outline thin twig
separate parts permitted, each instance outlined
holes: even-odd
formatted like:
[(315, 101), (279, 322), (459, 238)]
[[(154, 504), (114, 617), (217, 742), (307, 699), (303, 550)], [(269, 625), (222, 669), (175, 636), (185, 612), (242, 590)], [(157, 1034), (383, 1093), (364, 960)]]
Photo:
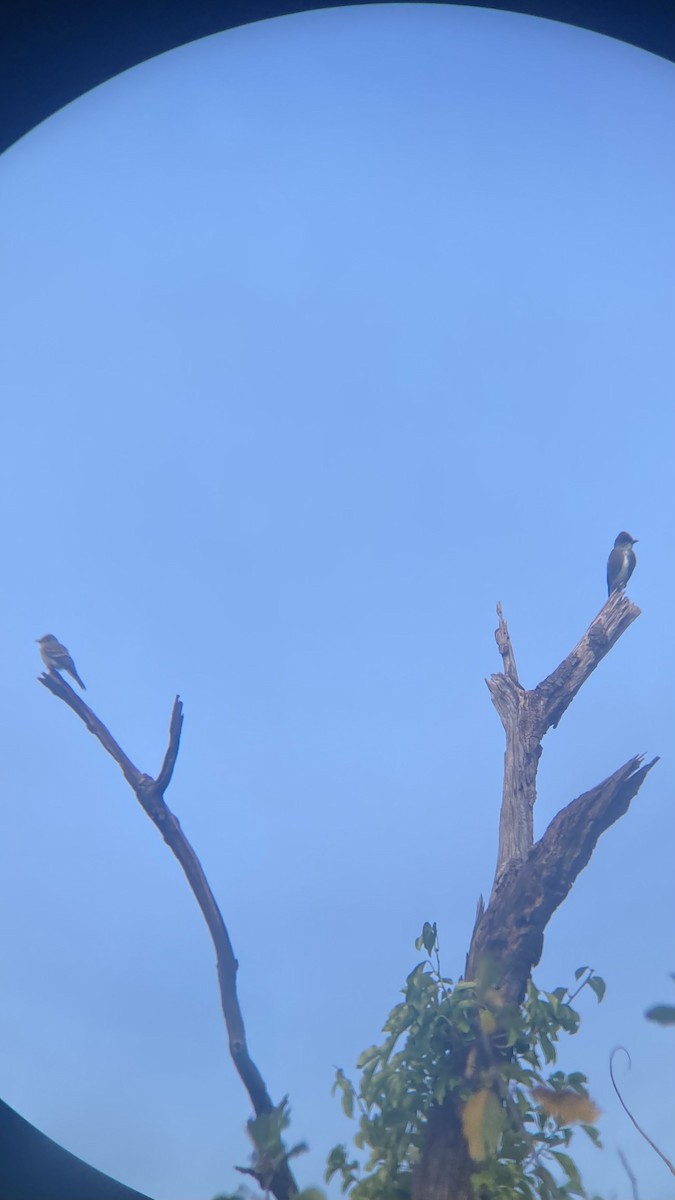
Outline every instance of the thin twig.
[(613, 1071), (613, 1064), (614, 1058), (617, 1052), (622, 1051), (627, 1055), (630, 1070), (632, 1064), (629, 1052), (622, 1045), (614, 1049), (610, 1057), (610, 1076), (612, 1084), (621, 1105), (636, 1129), (644, 1139), (667, 1166), (673, 1175), (675, 1175), (675, 1168), (668, 1158), (650, 1138), (639, 1125), (623, 1099), (615, 1079)]
[(586, 986), (593, 975), (593, 968), (589, 967), (585, 969), (588, 973), (579, 985), (571, 994), (568, 988), (568, 998), (567, 1003), (571, 1004), (574, 999), (578, 996), (581, 991)]
[(176, 696), (172, 712), (170, 723), (169, 741), (163, 762), (156, 781), (158, 790), (163, 794), (166, 790), (171, 780), (178, 753), (183, 722), (183, 709), (180, 698)]
[(631, 1185), (633, 1200), (639, 1200), (639, 1196), (636, 1176), (633, 1172), (623, 1151), (619, 1149), (618, 1156), (629, 1178)]

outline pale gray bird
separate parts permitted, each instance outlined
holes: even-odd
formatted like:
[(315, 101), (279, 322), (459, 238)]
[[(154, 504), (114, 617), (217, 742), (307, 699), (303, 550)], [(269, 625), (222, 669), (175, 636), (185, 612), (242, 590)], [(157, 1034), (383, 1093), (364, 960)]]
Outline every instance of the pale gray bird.
[(607, 564), (607, 575), (608, 595), (624, 589), (636, 565), (636, 556), (633, 550), (633, 546), (637, 541), (629, 533), (622, 531), (617, 536)]
[(87, 690), (78, 674), (73, 661), (66, 647), (52, 634), (48, 634), (36, 640), (40, 646), (40, 652), (43, 662), (50, 672), (59, 672), (66, 671), (76, 680), (82, 689)]

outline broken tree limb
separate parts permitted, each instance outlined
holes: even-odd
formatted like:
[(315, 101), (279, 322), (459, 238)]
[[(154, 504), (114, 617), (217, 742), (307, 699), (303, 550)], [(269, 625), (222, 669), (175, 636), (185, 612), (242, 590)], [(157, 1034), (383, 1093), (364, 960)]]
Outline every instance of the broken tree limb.
[(501, 602), (498, 602), (496, 607), (499, 621), (498, 627), (495, 633), (495, 638), (504, 666), (504, 675), (518, 685), (519, 681), (515, 658), (507, 625), (503, 615)]
[(602, 833), (624, 815), (647, 775), (659, 758), (643, 765), (642, 756), (635, 756), (601, 783), (571, 802), (554, 817), (542, 837), (531, 849), (524, 862), (512, 864), (501, 876), (488, 906), (476, 925), (467, 962), (467, 978), (476, 978), (483, 958), (500, 965), (500, 990), (512, 1002), (521, 1003), (531, 971), (541, 957), (545, 927), (553, 914), (568, 894), (576, 878), (587, 864)]
[[(156, 779), (140, 771), (128, 757), (96, 714), (57, 672), (47, 671), (39, 676), (39, 682), (70, 707), (118, 764), (142, 808), (155, 825), (180, 864), (207, 924), (216, 953), (221, 1005), (227, 1029), (231, 1057), (250, 1098), (256, 1117), (273, 1112), (274, 1106), (263, 1079), (248, 1050), (243, 1019), (237, 993), (236, 978), (238, 966), (226, 926), (197, 855), (182, 830), (178, 820), (166, 804), (164, 793), (171, 780), (179, 749), (183, 718), (182, 701), (175, 697), (170, 722), (169, 741), (160, 771)], [(276, 1169), (271, 1180), (266, 1180), (268, 1190), (279, 1200), (289, 1200), (298, 1193), (298, 1187), (285, 1159)]]
[(495, 635), (505, 671), (491, 676), (486, 682), (505, 731), (506, 740), (498, 854), (493, 889), (493, 895), (502, 875), (511, 864), (524, 861), (533, 845), (533, 810), (536, 797), (536, 780), (542, 740), (549, 728), (555, 727), (583, 684), (622, 634), (640, 614), (639, 608), (630, 601), (624, 592), (615, 592), (609, 598), (580, 641), (557, 668), (529, 692), (519, 682), (512, 645), (501, 605), (497, 605), (499, 624)]

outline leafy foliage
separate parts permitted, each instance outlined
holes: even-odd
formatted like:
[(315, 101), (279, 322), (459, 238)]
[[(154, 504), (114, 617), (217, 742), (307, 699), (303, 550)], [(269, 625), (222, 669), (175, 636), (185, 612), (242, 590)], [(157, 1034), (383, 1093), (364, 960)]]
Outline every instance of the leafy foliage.
[[(307, 1151), (306, 1143), (297, 1143), (288, 1150), (283, 1139), (283, 1134), (290, 1124), (288, 1097), (284, 1097), (280, 1103), (269, 1112), (249, 1119), (246, 1124), (247, 1132), (253, 1147), (250, 1166), (236, 1168), (239, 1172), (255, 1179), (266, 1197), (270, 1194), (270, 1189), (275, 1173), (292, 1158)], [(235, 1194), (221, 1194), (214, 1200), (244, 1200), (253, 1195), (259, 1196), (258, 1188), (254, 1194), (243, 1185)], [(324, 1192), (309, 1187), (297, 1194), (296, 1200), (326, 1200)]]
[(561, 1033), (576, 1033), (581, 1019), (570, 1002), (588, 985), (601, 1001), (606, 985), (589, 967), (578, 968), (574, 993), (563, 987), (543, 993), (530, 981), (523, 1005), (509, 1004), (498, 989), (498, 969), (489, 962), (482, 964), (478, 979), (456, 982), (442, 975), (436, 925), (426, 922), (415, 947), (428, 955), (408, 975), (401, 1002), (395, 1006), (384, 1025), (385, 1041), (364, 1051), (356, 1064), (361, 1073), (358, 1089), (338, 1068), (333, 1091), (340, 1091), (343, 1112), (359, 1121), (353, 1144), (367, 1155), (363, 1167), (342, 1144), (333, 1148), (328, 1158), (326, 1179), (340, 1175), (343, 1192), (351, 1191), (351, 1200), (409, 1200), (413, 1170), (422, 1149), (429, 1110), (449, 1100), (461, 1118), (462, 1128), (476, 1170), (472, 1177), (475, 1194), (483, 1200), (558, 1200), (562, 1197), (586, 1196), (577, 1167), (567, 1151), (576, 1122), (598, 1146), (600, 1137), (593, 1123), (599, 1113), (586, 1092), (586, 1077), (580, 1073), (546, 1072), (557, 1060), (556, 1044)]

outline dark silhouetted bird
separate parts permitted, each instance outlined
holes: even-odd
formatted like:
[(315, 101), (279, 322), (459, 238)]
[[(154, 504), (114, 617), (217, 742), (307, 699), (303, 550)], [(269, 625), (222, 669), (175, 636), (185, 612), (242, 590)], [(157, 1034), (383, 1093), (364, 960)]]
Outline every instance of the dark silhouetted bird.
[(607, 576), (608, 594), (625, 589), (626, 585), (636, 566), (636, 556), (632, 548), (638, 539), (634, 539), (629, 533), (622, 531), (617, 536), (607, 564)]
[(66, 647), (60, 643), (54, 635), (48, 634), (36, 640), (40, 646), (40, 653), (45, 666), (52, 672), (66, 671), (76, 680), (82, 689), (87, 690), (78, 674), (73, 661)]

